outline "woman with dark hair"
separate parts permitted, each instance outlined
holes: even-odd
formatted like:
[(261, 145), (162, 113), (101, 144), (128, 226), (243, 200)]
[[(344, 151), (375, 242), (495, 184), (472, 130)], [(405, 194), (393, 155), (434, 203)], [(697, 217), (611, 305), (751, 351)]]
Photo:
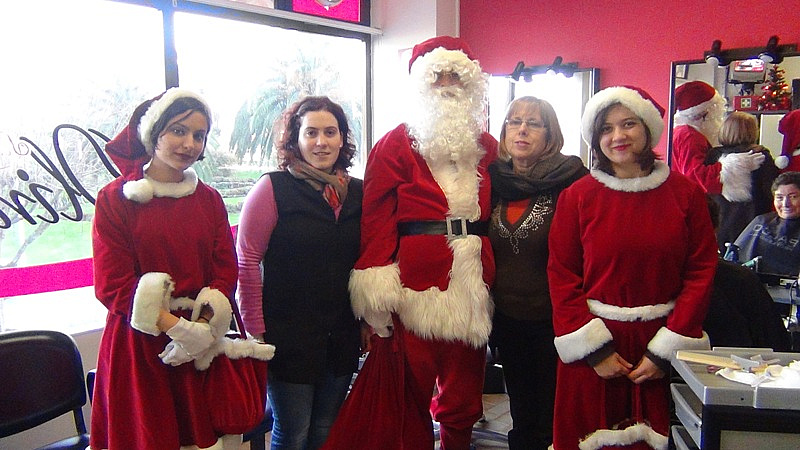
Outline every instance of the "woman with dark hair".
[(211, 124), (211, 113), (206, 103), (197, 93), (174, 87), (157, 98), (144, 102), (135, 110), (128, 126), (104, 148), (123, 174), (100, 190), (96, 200), (92, 232), (95, 294), (109, 311), (99, 350), (91, 416), (91, 448), (177, 449), (182, 447), (239, 449), (242, 435), (227, 434), (214, 425), (214, 413), (223, 407), (206, 396), (206, 369), (230, 350), (231, 358), (241, 358), (245, 351), (266, 360), (270, 348), (245, 339), (234, 344), (224, 336), (231, 322), (231, 303), (237, 276), (234, 242), (222, 197), (217, 191), (200, 181), (191, 166), (202, 157)]
[(508, 436), (509, 449), (546, 449), (552, 441), (552, 427), (557, 357), (553, 341), (552, 315), (547, 278), (548, 235), (558, 197), (561, 191), (589, 172), (578, 157), (562, 155), (561, 151), (564, 141), (555, 111), (547, 101), (528, 96), (515, 99), (509, 106), (499, 140), (498, 159), (489, 166), (492, 185), (493, 210), (489, 230), (496, 266), (496, 277), (492, 292), (496, 307), (493, 319), (492, 342), (498, 348), (510, 404), (513, 427)]
[(323, 444), (345, 397), (353, 374), (356, 370), (362, 342), (359, 325), (350, 307), (348, 279), (359, 253), (362, 181), (346, 174), (356, 153), (347, 119), (341, 107), (326, 97), (306, 97), (290, 107), (283, 115), (284, 129), (278, 144), (279, 170), (262, 176), (248, 194), (242, 210), (237, 238), (239, 262), (239, 301), (245, 326), (254, 336), (279, 348), (269, 367), (268, 396), (274, 419), (271, 444), (272, 449), (316, 449)]
[(610, 87), (596, 94), (587, 103), (582, 121), (582, 137), (591, 147), (596, 161), (591, 175), (576, 181), (560, 195), (550, 235), (548, 272), (556, 345), (559, 357), (554, 418), (554, 449), (600, 448), (606, 446), (666, 449), (670, 422), (668, 381), (665, 377), (673, 350), (709, 348), (708, 338), (702, 330), (717, 261), (716, 243), (702, 188), (657, 159), (653, 149), (663, 130), (663, 110), (644, 90), (628, 87)]

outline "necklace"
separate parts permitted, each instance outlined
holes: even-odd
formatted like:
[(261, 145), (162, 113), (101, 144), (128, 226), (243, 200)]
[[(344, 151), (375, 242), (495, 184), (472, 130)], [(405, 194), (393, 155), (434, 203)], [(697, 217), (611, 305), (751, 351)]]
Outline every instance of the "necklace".
[(533, 202), (532, 208), (522, 223), (516, 230), (512, 231), (504, 224), (500, 217), (503, 206), (496, 208), (492, 215), (492, 220), (498, 231), (498, 235), (502, 238), (509, 239), (514, 254), (519, 254), (519, 243), (520, 239), (527, 239), (530, 232), (535, 231), (544, 223), (545, 217), (553, 212), (553, 201), (552, 194), (540, 194)]

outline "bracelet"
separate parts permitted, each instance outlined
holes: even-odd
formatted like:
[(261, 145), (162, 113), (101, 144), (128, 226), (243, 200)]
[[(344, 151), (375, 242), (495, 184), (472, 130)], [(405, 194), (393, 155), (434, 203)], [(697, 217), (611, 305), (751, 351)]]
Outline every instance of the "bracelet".
[(205, 321), (205, 323), (209, 323), (209, 319), (203, 316), (199, 316), (196, 320), (196, 322), (199, 322), (201, 319)]

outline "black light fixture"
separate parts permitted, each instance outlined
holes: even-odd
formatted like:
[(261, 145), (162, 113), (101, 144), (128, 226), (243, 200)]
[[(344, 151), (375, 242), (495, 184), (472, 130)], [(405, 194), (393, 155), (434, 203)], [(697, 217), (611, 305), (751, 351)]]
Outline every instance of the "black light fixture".
[(722, 45), (720, 40), (714, 40), (712, 44), (711, 50), (705, 53), (704, 56), (705, 62), (715, 68), (719, 66), (726, 66), (729, 61), (722, 57), (721, 52), (721, 45)]
[(525, 67), (524, 63), (523, 61), (519, 61), (516, 65), (510, 76), (514, 81), (519, 81), (519, 79)]
[(525, 66), (523, 61), (518, 62), (509, 77), (515, 81), (519, 81), (521, 77), (526, 83), (531, 81), (533, 75), (544, 74), (561, 74), (568, 78), (573, 76), (578, 69), (578, 63), (563, 63), (563, 58), (560, 56), (556, 56), (552, 64), (548, 65), (529, 66)]
[(769, 38), (766, 48), (758, 56), (758, 58), (768, 64), (778, 64), (784, 60), (781, 54), (778, 50), (778, 43), (779, 37), (776, 35), (774, 35)]

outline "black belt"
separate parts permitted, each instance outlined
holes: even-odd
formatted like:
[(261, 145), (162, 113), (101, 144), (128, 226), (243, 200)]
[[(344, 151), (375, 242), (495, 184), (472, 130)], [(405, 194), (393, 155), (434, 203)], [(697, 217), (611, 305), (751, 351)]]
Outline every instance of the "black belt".
[(416, 235), (445, 235), (455, 237), (463, 237), (467, 235), (473, 235), (486, 236), (488, 232), (488, 221), (476, 222), (469, 222), (465, 219), (458, 219), (456, 218), (439, 221), (416, 221), (402, 222), (398, 223), (398, 232), (400, 236)]

